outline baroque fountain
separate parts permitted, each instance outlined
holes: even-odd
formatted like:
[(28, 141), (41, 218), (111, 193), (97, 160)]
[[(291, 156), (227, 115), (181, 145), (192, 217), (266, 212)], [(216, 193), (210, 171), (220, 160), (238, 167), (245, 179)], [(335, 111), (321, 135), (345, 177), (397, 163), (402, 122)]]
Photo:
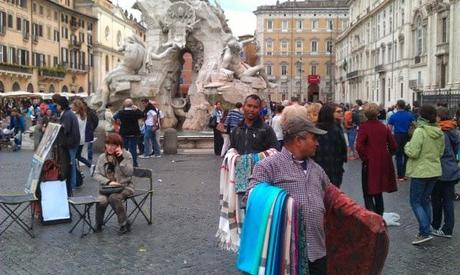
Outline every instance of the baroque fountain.
[[(182, 129), (198, 131), (206, 128), (213, 102), (217, 99), (229, 104), (243, 101), (247, 95), (254, 93), (264, 97), (267, 90), (273, 88), (273, 84), (269, 83), (266, 78), (263, 64), (252, 67), (242, 62), (240, 56), (241, 44), (233, 35), (228, 25), (223, 10), (217, 1), (213, 5), (207, 0), (138, 0), (134, 7), (142, 12), (142, 18), (147, 27), (146, 44), (134, 36), (126, 38), (122, 49), (124, 57), (121, 63), (106, 76), (104, 84), (91, 99), (91, 105), (102, 111), (108, 102), (120, 109), (123, 99), (130, 97), (137, 101), (143, 98), (155, 99), (165, 115), (162, 128), (176, 128), (179, 121), (183, 121)], [(180, 78), (183, 61), (183, 55), (187, 52), (191, 54), (193, 59), (192, 83), (189, 89), (188, 98), (184, 98), (179, 91)], [(189, 105), (187, 113), (185, 108), (188, 101)]]

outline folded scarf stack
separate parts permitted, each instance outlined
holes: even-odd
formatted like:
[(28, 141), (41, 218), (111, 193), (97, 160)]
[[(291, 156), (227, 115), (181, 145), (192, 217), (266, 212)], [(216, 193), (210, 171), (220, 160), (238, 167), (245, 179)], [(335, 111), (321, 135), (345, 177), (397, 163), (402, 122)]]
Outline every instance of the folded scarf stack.
[(247, 213), (241, 236), (241, 244), (237, 260), (237, 268), (242, 271), (252, 274), (308, 274), (308, 261), (306, 267), (300, 260), (307, 259), (306, 250), (299, 247), (299, 243), (306, 243), (306, 237), (304, 228), (299, 227), (304, 223), (299, 223), (300, 217), (293, 199), (288, 196), (287, 192), (277, 187), (272, 186), (266, 183), (259, 183), (252, 191), (249, 197), (247, 207)]
[(270, 149), (260, 153), (241, 155), (234, 149), (230, 149), (225, 156), (220, 169), (220, 213), (218, 230), (216, 234), (220, 247), (229, 250), (237, 252), (240, 244), (240, 237), (244, 216), (244, 211), (241, 207), (241, 196), (237, 195), (245, 192), (249, 182), (249, 178), (255, 165), (261, 160), (277, 153), (277, 149)]

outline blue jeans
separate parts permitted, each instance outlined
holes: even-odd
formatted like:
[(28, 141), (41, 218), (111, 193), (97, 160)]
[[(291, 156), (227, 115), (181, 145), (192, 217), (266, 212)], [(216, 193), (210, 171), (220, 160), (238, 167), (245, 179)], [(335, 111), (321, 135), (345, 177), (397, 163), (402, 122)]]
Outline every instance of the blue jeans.
[(350, 150), (353, 152), (355, 152), (355, 148), (356, 132), (356, 128), (354, 127), (347, 129), (347, 134), (349, 145)]
[[(455, 221), (454, 212), (454, 206), (453, 202), (455, 195), (455, 185), (458, 181), (437, 181), (435, 185), (431, 196), (433, 216), (432, 227), (437, 230), (440, 229), (440, 227), (445, 234), (451, 235), (453, 230)], [(441, 222), (444, 213), (444, 224), (441, 228)]]
[(92, 163), (93, 157), (93, 142), (89, 142), (85, 144), (87, 144), (87, 160), (91, 163)]
[(394, 135), (396, 143), (398, 145), (396, 153), (396, 161), (398, 178), (406, 177), (405, 176), (405, 174), (407, 158), (404, 152), (404, 147), (408, 141), (408, 134), (406, 133), (398, 133)]
[(155, 155), (159, 155), (161, 154), (159, 145), (157, 142), (156, 137), (157, 131), (152, 131), (153, 126), (145, 126), (144, 143), (144, 156), (148, 156), (151, 154), (152, 146), (153, 144), (153, 151)]
[(432, 215), (431, 202), (430, 198), (435, 184), (437, 180), (437, 176), (433, 178), (412, 178), (410, 188), (410, 201), (411, 207), (414, 213), (419, 224), (419, 234), (423, 236), (428, 236), (431, 232), (431, 225)]
[(22, 138), (23, 132), (21, 131), (17, 132), (15, 132), (14, 142), (15, 142), (16, 149), (20, 149), (22, 145)]
[(76, 146), (68, 148), (69, 157), (71, 166), (70, 177), (70, 184), (73, 190), (77, 188), (77, 184), (76, 180), (77, 174), (76, 176), (77, 170), (77, 166), (76, 159), (78, 148), (80, 146)]
[(138, 167), (137, 156), (137, 136), (124, 136), (123, 138), (124, 142), (124, 146), (127, 150), (128, 149), (132, 156), (133, 160), (133, 165), (134, 167)]

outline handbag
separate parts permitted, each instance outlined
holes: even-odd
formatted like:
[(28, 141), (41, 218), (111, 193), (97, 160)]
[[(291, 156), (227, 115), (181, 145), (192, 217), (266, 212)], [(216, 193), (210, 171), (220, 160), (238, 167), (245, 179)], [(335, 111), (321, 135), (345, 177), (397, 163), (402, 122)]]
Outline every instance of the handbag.
[(105, 195), (108, 196), (115, 193), (121, 193), (124, 189), (124, 187), (122, 186), (115, 186), (105, 185), (100, 188), (99, 192), (101, 195)]
[(215, 116), (211, 116), (208, 123), (208, 127), (213, 129), (216, 128), (217, 124), (217, 117)]

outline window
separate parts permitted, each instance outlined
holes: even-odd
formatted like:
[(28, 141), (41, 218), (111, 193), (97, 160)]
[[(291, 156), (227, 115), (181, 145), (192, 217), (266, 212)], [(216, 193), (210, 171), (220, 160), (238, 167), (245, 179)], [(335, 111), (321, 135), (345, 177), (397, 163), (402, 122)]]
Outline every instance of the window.
[(26, 50), (19, 49), (18, 52), (18, 63), (19, 65), (28, 66), (29, 64), (29, 52)]
[(282, 23), (282, 32), (287, 32), (289, 27), (289, 22), (287, 20), (283, 20)]
[(59, 57), (55, 56), (53, 58), (53, 66), (56, 67), (59, 65), (58, 58)]
[(266, 69), (265, 67), (266, 71), (266, 74), (269, 76), (273, 75), (272, 74), (272, 65), (266, 65)]
[(318, 27), (318, 19), (312, 19), (311, 23), (311, 27), (312, 31), (317, 31)]
[(333, 41), (327, 41), (326, 48), (327, 53), (330, 54), (332, 53), (333, 49)]
[(4, 27), (7, 25), (7, 14), (5, 12), (1, 11), (0, 12), (0, 33), (3, 32)]
[(44, 10), (43, 6), (40, 5), (39, 8), (39, 14), (42, 15), (44, 14)]
[(8, 59), (10, 64), (16, 64), (17, 59), (16, 58), (16, 49), (11, 47), (9, 47), (8, 50)]
[(109, 66), (110, 68), (109, 61), (109, 57), (110, 56), (106, 55), (105, 62), (105, 69), (107, 73), (110, 69)]
[(288, 65), (286, 64), (282, 64), (281, 67), (281, 75), (283, 76), (287, 76), (288, 70)]
[(60, 40), (60, 35), (59, 31), (55, 30), (54, 31), (54, 39), (52, 39), (56, 42), (59, 42)]
[(23, 30), (22, 29), (22, 19), (18, 17), (16, 19), (16, 29), (19, 31)]
[(421, 16), (419, 16), (416, 18), (415, 25), (416, 23), (415, 36), (415, 50), (416, 56), (420, 56), (423, 52), (424, 34), (424, 30), (423, 28)]
[(317, 40), (316, 42), (315, 40), (311, 42), (311, 52), (313, 53), (317, 53), (317, 43), (318, 45)]
[(317, 73), (317, 65), (311, 65), (310, 71), (311, 73), (309, 74), (313, 75), (316, 75)]
[(331, 71), (332, 67), (330, 63), (327, 63), (326, 66), (326, 75), (329, 76), (331, 75)]
[(3, 45), (0, 45), (0, 62), (5, 63), (9, 62), (8, 61), (7, 54), (7, 47)]
[(449, 18), (445, 17), (441, 19), (442, 38), (442, 43), (447, 43), (448, 41), (448, 19)]
[(301, 40), (296, 40), (296, 48), (300, 49), (303, 48), (303, 41)]
[(297, 21), (296, 19), (296, 25), (297, 31), (302, 31), (303, 27), (303, 21), (302, 19), (298, 19)]
[(274, 20), (271, 19), (267, 20), (267, 31), (269, 31), (269, 32), (273, 31), (273, 21)]
[(13, 15), (9, 14), (8, 15), (8, 28), (13, 28)]
[(392, 58), (392, 46), (390, 43), (388, 46), (388, 63), (391, 63), (393, 59)]
[(281, 55), (288, 55), (288, 40), (282, 40), (281, 43)]
[(328, 19), (327, 21), (328, 31), (332, 31), (333, 29), (333, 20), (332, 19)]
[(273, 46), (273, 41), (271, 40), (267, 40), (266, 43), (266, 48), (272, 48)]
[(68, 63), (68, 49), (64, 48), (61, 48), (61, 60), (62, 64), (64, 64)]

